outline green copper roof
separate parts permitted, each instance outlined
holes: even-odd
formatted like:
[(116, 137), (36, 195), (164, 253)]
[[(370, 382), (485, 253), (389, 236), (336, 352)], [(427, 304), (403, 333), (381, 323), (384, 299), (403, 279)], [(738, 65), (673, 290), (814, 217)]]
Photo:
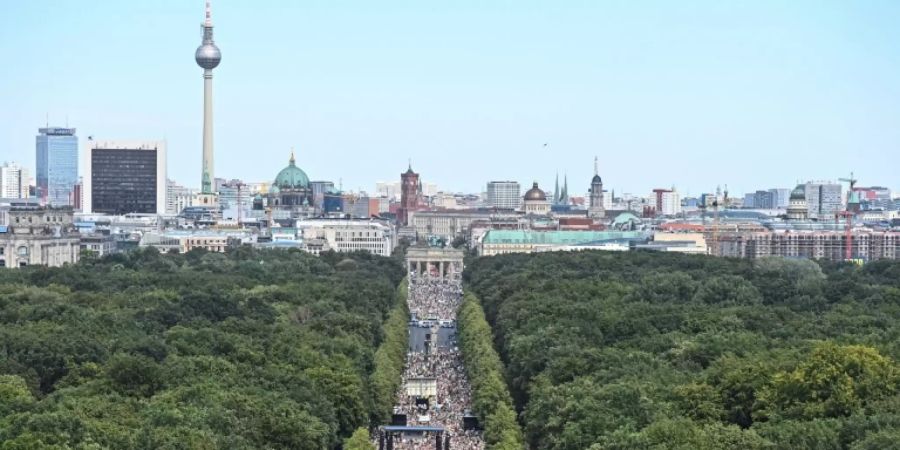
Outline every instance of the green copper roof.
[(294, 156), (292, 152), (288, 167), (280, 171), (275, 180), (274, 185), (281, 189), (294, 189), (309, 188), (309, 178), (303, 170), (296, 166)]
[(790, 200), (806, 200), (805, 186), (802, 184), (798, 184), (790, 194)]
[(619, 225), (624, 224), (631, 221), (637, 221), (639, 224), (642, 220), (634, 214), (630, 212), (623, 212), (617, 216), (613, 221), (614, 225)]
[(577, 245), (607, 241), (630, 240), (644, 239), (644, 232), (636, 231), (588, 231), (584, 230), (562, 231), (533, 231), (511, 230), (490, 230), (484, 238), (483, 243), (488, 244), (533, 244), (556, 245)]

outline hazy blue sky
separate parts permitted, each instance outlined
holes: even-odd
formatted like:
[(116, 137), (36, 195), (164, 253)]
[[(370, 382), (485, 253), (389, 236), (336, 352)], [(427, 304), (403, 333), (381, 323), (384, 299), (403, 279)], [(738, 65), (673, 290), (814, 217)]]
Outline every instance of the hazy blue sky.
[[(343, 180), (345, 189), (371, 189), (376, 180), (397, 179), (410, 157), (423, 178), (449, 190), (478, 191), (490, 179), (536, 180), (549, 188), (555, 172), (568, 173), (571, 194), (586, 191), (596, 154), (606, 186), (620, 192), (646, 193), (653, 187), (676, 185), (682, 193), (696, 194), (727, 182), (733, 192), (792, 185), (799, 179), (834, 179), (855, 170), (862, 184), (900, 185), (900, 1), (599, 1), (540, 1), (214, 0), (215, 36), (224, 60), (215, 73), (216, 176), (270, 181), (286, 163), (292, 146), (296, 147), (299, 163), (313, 179)], [(34, 136), (49, 112), (51, 123), (77, 127), (84, 147), (87, 135), (105, 139), (168, 139), (170, 178), (198, 187), (201, 156), (202, 75), (192, 56), (199, 43), (204, 0), (3, 0), (0, 23), (0, 157), (34, 166)]]

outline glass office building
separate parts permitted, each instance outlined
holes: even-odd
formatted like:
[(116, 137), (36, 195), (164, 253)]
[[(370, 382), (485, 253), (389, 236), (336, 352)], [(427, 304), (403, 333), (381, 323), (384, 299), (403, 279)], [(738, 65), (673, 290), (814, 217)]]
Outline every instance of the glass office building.
[(66, 128), (52, 127), (39, 129), (39, 134), (36, 138), (36, 175), (37, 195), (43, 203), (53, 206), (74, 206), (73, 192), (74, 187), (78, 182), (78, 141), (75, 128)]

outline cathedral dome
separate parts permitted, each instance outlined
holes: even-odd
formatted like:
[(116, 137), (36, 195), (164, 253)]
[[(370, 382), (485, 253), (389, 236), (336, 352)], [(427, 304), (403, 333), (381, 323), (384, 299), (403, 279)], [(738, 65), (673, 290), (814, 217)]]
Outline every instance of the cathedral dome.
[(547, 201), (546, 195), (538, 186), (538, 182), (534, 182), (532, 188), (526, 192), (525, 197), (524, 195), (524, 200), (529, 201)]
[(293, 152), (289, 161), (289, 165), (280, 171), (273, 184), (276, 187), (280, 189), (308, 189), (310, 185), (309, 179), (307, 175), (303, 170), (296, 166), (296, 162)]
[(805, 186), (799, 183), (795, 188), (790, 195), (790, 200), (806, 200), (805, 190)]

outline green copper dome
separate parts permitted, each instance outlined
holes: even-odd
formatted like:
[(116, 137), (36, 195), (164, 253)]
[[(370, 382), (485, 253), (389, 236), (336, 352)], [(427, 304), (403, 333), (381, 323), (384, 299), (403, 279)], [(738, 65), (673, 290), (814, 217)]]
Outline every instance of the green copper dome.
[(803, 184), (798, 184), (795, 188), (790, 195), (790, 200), (806, 200), (805, 187)]
[(296, 166), (293, 151), (289, 161), (289, 165), (279, 172), (274, 182), (274, 186), (283, 189), (308, 189), (310, 184), (308, 176), (303, 170)]

